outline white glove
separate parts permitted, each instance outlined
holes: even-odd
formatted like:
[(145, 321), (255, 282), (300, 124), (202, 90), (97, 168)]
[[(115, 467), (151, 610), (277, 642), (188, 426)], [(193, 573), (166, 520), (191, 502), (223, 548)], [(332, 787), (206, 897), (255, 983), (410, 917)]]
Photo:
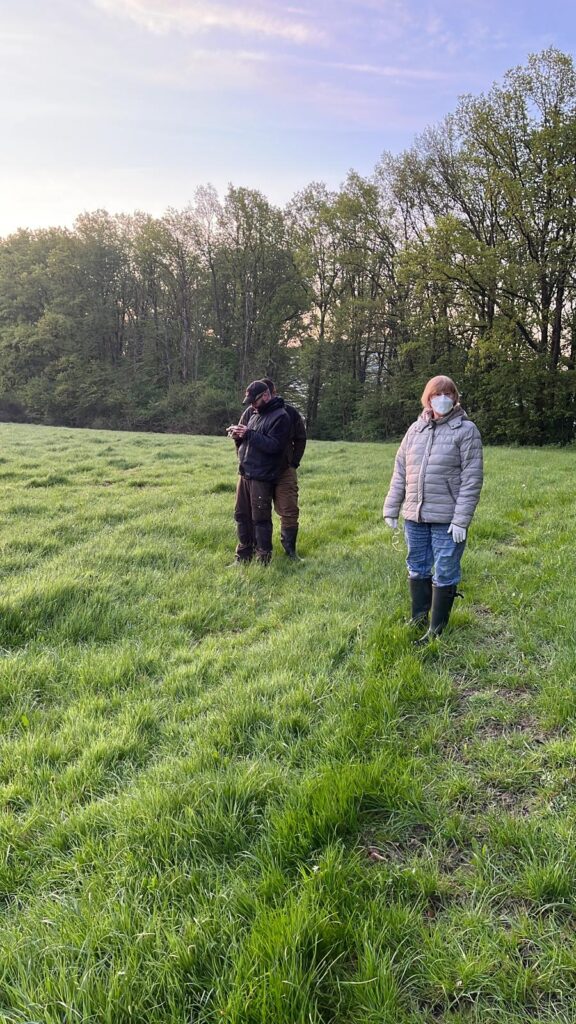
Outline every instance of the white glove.
[(456, 544), (464, 542), (466, 540), (467, 532), (466, 528), (461, 527), (455, 524), (456, 523), (451, 523), (447, 532), (451, 534), (453, 539)]
[(387, 526), (393, 530), (397, 529), (398, 525), (398, 518), (394, 517), (384, 517), (385, 522)]

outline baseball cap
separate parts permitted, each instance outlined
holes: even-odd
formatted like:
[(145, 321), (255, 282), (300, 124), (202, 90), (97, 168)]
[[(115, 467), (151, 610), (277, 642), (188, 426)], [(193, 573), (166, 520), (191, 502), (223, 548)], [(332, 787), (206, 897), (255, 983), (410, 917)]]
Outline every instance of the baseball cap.
[(246, 405), (253, 402), (265, 392), (269, 390), (268, 384), (261, 380), (257, 380), (250, 383), (247, 387), (243, 404)]

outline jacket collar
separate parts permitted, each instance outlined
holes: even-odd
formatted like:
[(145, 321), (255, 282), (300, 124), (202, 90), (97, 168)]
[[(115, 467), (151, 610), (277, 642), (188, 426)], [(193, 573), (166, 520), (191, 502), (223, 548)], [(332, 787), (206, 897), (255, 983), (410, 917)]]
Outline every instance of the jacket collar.
[(437, 424), (443, 425), (447, 424), (453, 429), (458, 428), (466, 417), (466, 414), (459, 404), (445, 417), (435, 421), (427, 411), (423, 411), (416, 422), (416, 429), (420, 432)]
[(252, 415), (264, 417), (273, 411), (279, 408), (284, 408), (284, 400), (279, 396), (274, 396), (263, 408), (253, 411)]

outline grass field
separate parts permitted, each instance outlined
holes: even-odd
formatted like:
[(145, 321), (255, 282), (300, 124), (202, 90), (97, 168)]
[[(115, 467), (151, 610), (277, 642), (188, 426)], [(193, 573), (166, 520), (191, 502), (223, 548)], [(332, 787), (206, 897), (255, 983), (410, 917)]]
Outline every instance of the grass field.
[(310, 443), (301, 473), (303, 563), (295, 565), (277, 551), (270, 567), (227, 568), (234, 550), (235, 449), (229, 440), (1, 425), (0, 430), (1, 525), (0, 650), (0, 1021), (51, 1024), (380, 1024), (571, 1022), (576, 1021), (576, 710), (574, 450), (488, 450), (485, 487), (464, 560), (463, 601), (458, 600), (448, 633), (423, 654), (411, 647), (402, 537), (387, 530), (380, 516), (396, 446)]

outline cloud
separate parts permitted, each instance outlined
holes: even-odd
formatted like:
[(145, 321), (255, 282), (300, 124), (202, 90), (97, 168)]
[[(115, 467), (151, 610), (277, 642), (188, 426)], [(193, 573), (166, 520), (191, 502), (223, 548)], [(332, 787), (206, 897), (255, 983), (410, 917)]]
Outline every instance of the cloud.
[[(393, 92), (383, 95), (379, 93), (373, 94), (338, 83), (319, 82), (310, 90), (309, 101), (314, 110), (322, 111), (325, 124), (337, 123), (343, 132), (358, 131), (372, 133), (381, 133), (384, 140), (384, 132), (408, 131), (415, 134), (423, 131), (428, 122), (426, 116), (415, 103), (407, 104), (404, 97)], [(357, 163), (351, 151), (350, 165)], [(384, 148), (383, 141), (380, 148)]]
[(198, 90), (204, 97), (210, 94), (221, 95), (223, 91), (232, 89), (237, 99), (239, 92), (253, 91), (262, 88), (271, 88), (272, 84), (267, 76), (270, 68), (278, 65), (272, 55), (264, 52), (251, 52), (231, 49), (196, 48), (186, 51), (185, 55), (170, 66), (149, 67), (140, 73), (145, 81), (154, 85), (182, 88), (189, 90)]
[[(379, 122), (383, 105), (400, 91), (406, 106), (408, 92), (412, 96), (419, 86), (433, 90), (439, 87), (456, 92), (460, 89), (460, 80), (454, 69), (443, 70), (421, 64), (417, 67), (373, 62), (346, 62), (284, 52), (273, 52), (269, 46), (259, 49), (194, 47), (186, 50), (169, 66), (144, 66), (140, 72), (143, 79), (154, 86), (182, 89), (189, 94), (201, 94), (209, 105), (201, 107), (206, 113), (223, 93), (230, 93), (228, 112), (221, 111), (220, 118), (228, 119), (228, 114), (238, 111), (246, 96), (253, 94), (261, 96), (258, 106), (259, 116), (264, 125), (272, 106), (278, 118), (290, 118), (289, 109), (300, 109), (297, 119), (306, 121), (308, 117), (323, 113), (356, 123), (366, 123), (369, 112)], [(369, 100), (373, 96), (378, 107), (374, 110)], [(243, 106), (243, 117), (249, 116)]]
[(323, 32), (312, 28), (303, 21), (295, 20), (288, 9), (285, 16), (275, 15), (269, 8), (232, 6), (208, 3), (201, 0), (93, 0), (97, 7), (111, 15), (127, 17), (149, 31), (161, 34), (177, 31), (192, 34), (218, 29), (247, 35), (281, 39), (298, 45), (320, 43), (324, 36)]
[(385, 65), (363, 64), (350, 64), (334, 62), (324, 62), (324, 66), (338, 70), (367, 75), (394, 79), (398, 81), (445, 81), (457, 78), (456, 73), (449, 73), (426, 68), (415, 68)]
[(251, 65), (273, 66), (276, 71), (293, 68), (300, 69), (306, 68), (315, 71), (333, 71), (350, 73), (355, 76), (380, 77), (402, 82), (418, 81), (447, 82), (459, 80), (461, 76), (455, 71), (445, 71), (432, 68), (366, 63), (350, 63), (319, 58), (309, 58), (278, 52), (235, 50), (196, 49), (187, 55), (191, 65), (204, 63), (218, 66), (224, 71)]

